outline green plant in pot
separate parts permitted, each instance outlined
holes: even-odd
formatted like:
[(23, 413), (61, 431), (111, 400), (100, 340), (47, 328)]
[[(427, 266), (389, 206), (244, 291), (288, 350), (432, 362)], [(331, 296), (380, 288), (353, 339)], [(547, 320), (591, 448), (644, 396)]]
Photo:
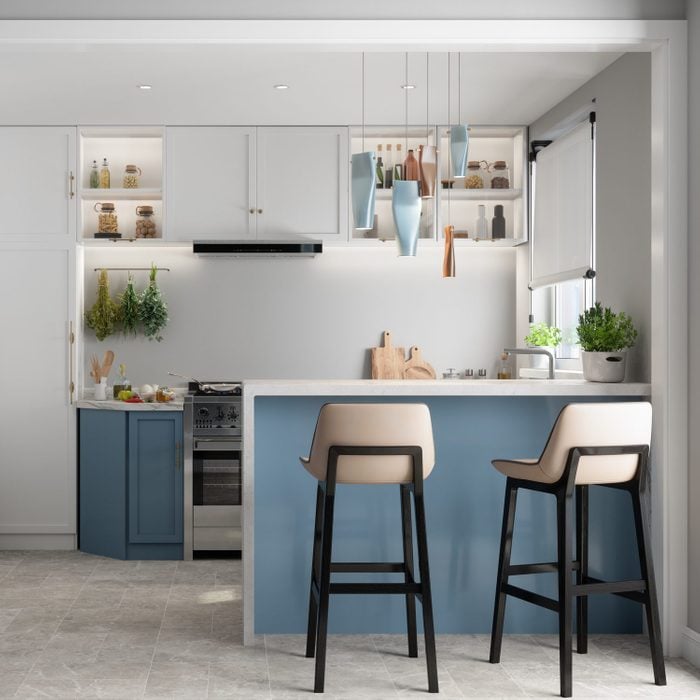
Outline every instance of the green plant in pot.
[[(555, 349), (561, 344), (562, 336), (561, 330), (555, 326), (551, 326), (544, 322), (531, 324), (529, 333), (524, 339), (525, 343), (530, 347), (535, 347), (547, 350), (554, 355)], [(531, 355), (530, 362), (531, 367), (536, 368), (544, 369), (548, 367), (548, 361), (545, 355)]]
[(598, 302), (579, 316), (577, 332), (582, 352), (582, 360), (584, 379), (597, 382), (620, 382), (624, 380), (626, 367), (627, 349), (633, 346), (637, 337), (637, 332), (630, 317), (624, 312), (614, 313), (610, 307), (604, 307)]

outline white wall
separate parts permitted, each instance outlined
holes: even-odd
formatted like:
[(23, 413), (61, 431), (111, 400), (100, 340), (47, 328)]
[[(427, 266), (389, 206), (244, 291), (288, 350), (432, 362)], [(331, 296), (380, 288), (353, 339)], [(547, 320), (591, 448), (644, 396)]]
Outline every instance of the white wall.
[[(604, 305), (630, 314), (639, 333), (637, 344), (630, 354), (627, 380), (650, 381), (651, 281), (650, 176), (651, 151), (650, 106), (650, 56), (647, 52), (625, 55), (531, 125), (530, 140), (539, 139), (561, 121), (595, 99), (597, 126), (597, 183), (596, 190), (597, 216), (596, 297)], [(526, 326), (527, 294), (519, 283), (519, 337)]]
[[(377, 248), (329, 248), (315, 259), (207, 259), (194, 256), (188, 248), (152, 248), (144, 250), (85, 249), (86, 305), (94, 303), (97, 273), (93, 269), (100, 266), (149, 266), (151, 261), (172, 271), (158, 273), (172, 318), (161, 343), (111, 337), (101, 343), (86, 329), (85, 364), (93, 351), (101, 355), (108, 347), (116, 352), (115, 366), (124, 361), (133, 383), (178, 384), (166, 374), (168, 369), (205, 380), (227, 380), (249, 378), (369, 378), (368, 348), (380, 344), (382, 330), (392, 330), (396, 345), (421, 347), (426, 360), (440, 373), (447, 368), (487, 368), (491, 377), (501, 349), (514, 341), (515, 252), (511, 249), (457, 249), (457, 278), (442, 279), (442, 249), (421, 249), (415, 259), (399, 259), (392, 244)], [(127, 273), (111, 272), (113, 294), (123, 288)], [(147, 272), (136, 273), (137, 286), (145, 285)]]
[(700, 192), (700, 6), (698, 2), (688, 2), (689, 92), (689, 251), (688, 259), (689, 269), (689, 426), (689, 536), (688, 540), (689, 554), (689, 579), (688, 624), (695, 632), (700, 632), (700, 535), (700, 510), (697, 506), (700, 501), (700, 439), (697, 429), (700, 424), (700, 367), (697, 362), (700, 345), (700, 280), (697, 273), (700, 268), (700, 204), (697, 197)]

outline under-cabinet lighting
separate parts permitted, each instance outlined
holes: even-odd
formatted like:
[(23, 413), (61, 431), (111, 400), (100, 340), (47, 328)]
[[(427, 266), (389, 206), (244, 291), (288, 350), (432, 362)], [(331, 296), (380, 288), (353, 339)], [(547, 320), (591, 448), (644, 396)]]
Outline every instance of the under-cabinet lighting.
[(407, 90), (412, 90), (416, 88), (417, 87), (413, 84), (402, 84), (401, 87), (402, 89)]
[(279, 90), (285, 90), (289, 88), (289, 85), (285, 84), (275, 84), (273, 87), (274, 89)]
[(148, 84), (140, 84), (136, 87), (138, 87), (138, 89), (147, 91), (152, 89), (152, 85)]

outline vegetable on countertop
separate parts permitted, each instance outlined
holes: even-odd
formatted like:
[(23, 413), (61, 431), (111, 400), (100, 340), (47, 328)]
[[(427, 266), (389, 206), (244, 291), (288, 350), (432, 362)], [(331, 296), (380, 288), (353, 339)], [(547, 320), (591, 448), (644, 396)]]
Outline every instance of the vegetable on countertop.
[(149, 285), (144, 291), (141, 296), (139, 313), (146, 337), (150, 340), (154, 339), (159, 342), (162, 340), (161, 332), (168, 322), (167, 306), (156, 283), (156, 278), (157, 268), (153, 263), (151, 268)]
[(85, 313), (86, 326), (95, 331), (97, 339), (101, 341), (114, 333), (115, 325), (120, 321), (120, 311), (119, 307), (110, 296), (109, 291), (109, 282), (107, 270), (101, 269), (98, 280), (97, 300), (91, 309)]

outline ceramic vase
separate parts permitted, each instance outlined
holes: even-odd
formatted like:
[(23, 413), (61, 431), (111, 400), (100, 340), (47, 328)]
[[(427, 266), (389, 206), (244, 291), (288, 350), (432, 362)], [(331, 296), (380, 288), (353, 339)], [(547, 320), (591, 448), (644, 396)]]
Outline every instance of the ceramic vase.
[(435, 196), (437, 169), (437, 149), (433, 146), (429, 146), (420, 145), (418, 158), (419, 166), (420, 194), (422, 198), (430, 198)]
[(400, 256), (416, 256), (419, 232), (421, 208), (421, 200), (419, 194), (419, 185), (418, 181), (399, 180), (394, 182), (392, 198), (392, 211), (396, 232), (396, 239), (398, 244)]
[(376, 159), (374, 151), (351, 155), (351, 179), (352, 207), (354, 223), (354, 228), (360, 230), (372, 230), (374, 223), (376, 188)]
[(450, 153), (453, 171), (453, 177), (458, 178), (464, 178), (466, 175), (469, 137), (467, 125), (455, 125), (450, 127), (450, 136), (449, 141)]

